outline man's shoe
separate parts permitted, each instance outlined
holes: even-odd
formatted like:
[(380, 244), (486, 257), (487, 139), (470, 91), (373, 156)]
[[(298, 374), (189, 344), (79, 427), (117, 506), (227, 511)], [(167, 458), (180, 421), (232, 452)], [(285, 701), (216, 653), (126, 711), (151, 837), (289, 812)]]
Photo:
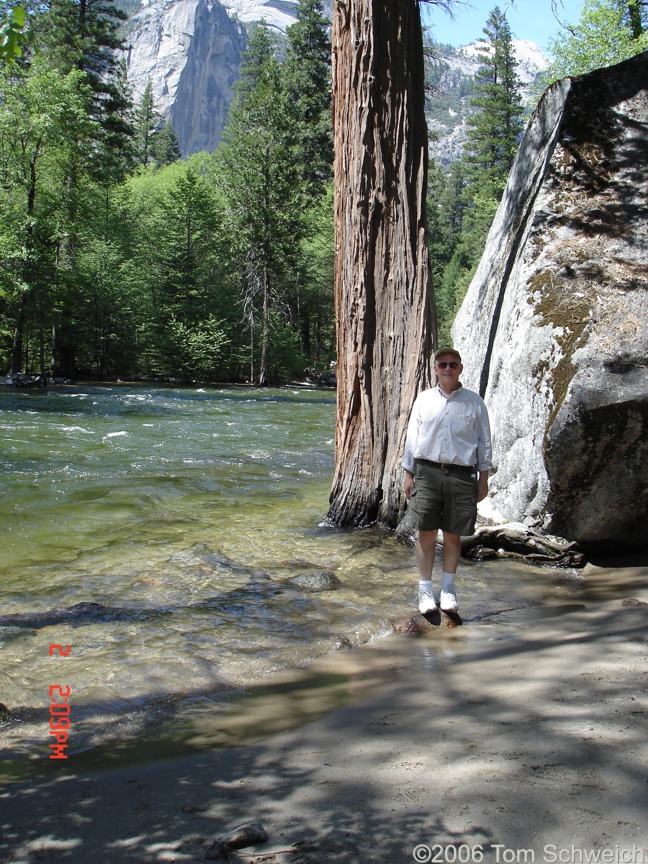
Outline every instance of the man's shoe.
[(437, 605), (432, 593), (424, 590), (419, 590), (418, 605), (421, 614), (432, 613), (437, 610)]
[(439, 604), (442, 611), (447, 612), (457, 612), (458, 608), (457, 600), (455, 594), (453, 593), (442, 590), (440, 594), (440, 599)]

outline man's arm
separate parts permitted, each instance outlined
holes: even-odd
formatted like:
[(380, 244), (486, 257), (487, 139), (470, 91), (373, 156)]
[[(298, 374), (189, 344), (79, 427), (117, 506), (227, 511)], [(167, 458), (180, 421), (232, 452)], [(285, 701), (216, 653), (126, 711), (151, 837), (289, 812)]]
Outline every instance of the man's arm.
[(402, 462), (402, 466), (405, 472), (404, 489), (404, 493), (407, 500), (409, 500), (414, 484), (414, 475), (415, 461), (414, 454), (418, 437), (419, 425), (419, 420), (418, 413), (420, 393), (414, 403), (409, 420), (403, 457)]
[(406, 499), (409, 500), (414, 486), (414, 474), (405, 468), (404, 492)]
[(483, 500), (488, 496), (489, 476), (492, 465), (492, 446), (490, 424), (488, 412), (485, 403), (481, 399), (481, 432), (478, 437), (477, 450), (477, 469), (479, 473), (477, 496), (478, 503)]
[(488, 494), (489, 471), (480, 471), (477, 486), (477, 501), (480, 502), (486, 498)]

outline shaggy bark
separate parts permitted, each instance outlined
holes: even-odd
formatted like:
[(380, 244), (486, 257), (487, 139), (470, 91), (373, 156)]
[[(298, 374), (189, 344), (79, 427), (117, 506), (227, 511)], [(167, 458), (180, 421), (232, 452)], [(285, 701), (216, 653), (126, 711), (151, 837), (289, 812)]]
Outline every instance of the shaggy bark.
[(395, 526), (403, 510), (401, 459), (410, 409), (418, 391), (430, 384), (434, 326), (434, 311), (429, 272), (425, 207), (427, 176), (427, 132), (425, 120), (422, 33), (417, 0), (336, 0), (333, 35), (333, 112), (335, 160), (335, 292), (338, 350), (338, 380), (335, 470), (328, 517), (335, 525), (359, 527), (377, 522)]

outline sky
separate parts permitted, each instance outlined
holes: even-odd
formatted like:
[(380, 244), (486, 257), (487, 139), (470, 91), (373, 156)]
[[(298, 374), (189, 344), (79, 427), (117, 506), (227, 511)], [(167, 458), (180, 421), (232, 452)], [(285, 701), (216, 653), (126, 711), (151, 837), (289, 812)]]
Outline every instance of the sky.
[[(548, 54), (549, 41), (561, 32), (561, 28), (552, 11), (551, 0), (462, 0), (455, 7), (454, 22), (446, 11), (433, 5), (422, 4), (424, 25), (432, 27), (431, 36), (435, 41), (457, 47), (470, 43), (483, 36), (482, 32), (491, 11), (497, 6), (506, 16), (510, 26), (513, 38), (533, 41)], [(582, 10), (583, 0), (554, 0), (561, 21), (573, 24), (578, 23)]]

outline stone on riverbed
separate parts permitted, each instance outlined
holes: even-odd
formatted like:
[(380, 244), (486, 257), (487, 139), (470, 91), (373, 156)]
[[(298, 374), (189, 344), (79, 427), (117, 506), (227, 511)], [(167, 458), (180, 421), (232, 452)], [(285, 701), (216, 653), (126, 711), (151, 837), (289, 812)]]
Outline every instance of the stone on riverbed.
[(440, 629), (451, 629), (464, 624), (458, 613), (452, 613), (448, 614), (440, 610), (433, 613), (428, 613), (425, 615), (418, 613), (409, 618), (405, 618), (391, 622), (393, 628), (396, 633), (408, 635), (422, 635)]
[(312, 573), (303, 573), (291, 579), (289, 583), (313, 593), (336, 590), (340, 587), (342, 583), (336, 575), (331, 571), (320, 571)]

